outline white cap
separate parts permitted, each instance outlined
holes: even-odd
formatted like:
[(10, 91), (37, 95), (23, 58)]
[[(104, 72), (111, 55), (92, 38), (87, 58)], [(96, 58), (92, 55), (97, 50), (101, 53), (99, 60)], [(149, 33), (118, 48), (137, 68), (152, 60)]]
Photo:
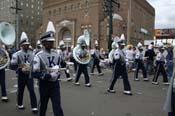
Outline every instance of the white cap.
[(124, 34), (121, 34), (121, 36), (119, 40), (116, 42), (121, 45), (125, 45), (125, 38)]
[(99, 41), (95, 40), (95, 46), (98, 46), (98, 42)]
[(52, 21), (49, 21), (47, 27), (46, 32), (47, 32), (51, 31), (55, 33), (56, 32), (55, 29), (54, 25)]
[(40, 40), (38, 40), (36, 44), (39, 45), (41, 44)]
[(40, 42), (47, 41), (55, 41), (55, 40), (54, 36), (56, 31), (55, 32), (55, 28), (52, 21), (49, 21), (47, 27), (46, 32), (42, 34), (40, 40), (42, 41)]
[(141, 47), (142, 47), (142, 43), (140, 41), (137, 46), (138, 48)]
[(59, 48), (61, 48), (65, 47), (65, 44), (63, 40), (62, 39), (59, 43)]
[(28, 38), (26, 33), (24, 32), (22, 32), (20, 39), (20, 44), (22, 45), (27, 44), (31, 44), (28, 42)]

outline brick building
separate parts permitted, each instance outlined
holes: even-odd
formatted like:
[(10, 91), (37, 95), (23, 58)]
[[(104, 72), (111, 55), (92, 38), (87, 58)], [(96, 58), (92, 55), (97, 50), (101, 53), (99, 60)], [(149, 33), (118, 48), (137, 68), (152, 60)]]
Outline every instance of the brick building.
[[(107, 50), (108, 46), (108, 19), (103, 9), (104, 9), (104, 0), (43, 0), (43, 32), (46, 28), (47, 23), (49, 20), (53, 21), (56, 28), (56, 46), (57, 46), (60, 40), (65, 40), (64, 41), (68, 47), (69, 47), (76, 44), (77, 37), (82, 34), (84, 29), (86, 29), (89, 31), (91, 40), (90, 41), (90, 47), (93, 48), (95, 40), (99, 41), (100, 46)], [(135, 45), (140, 41), (144, 42), (142, 41), (145, 39), (152, 39), (154, 34), (154, 25), (155, 11), (153, 7), (145, 0), (118, 0), (116, 1), (120, 3), (120, 8), (118, 8), (115, 4), (113, 8), (115, 14), (116, 13), (122, 17), (122, 20), (113, 19), (113, 34), (115, 34), (119, 35), (123, 33), (124, 33), (127, 39), (127, 43), (129, 44), (130, 43)]]

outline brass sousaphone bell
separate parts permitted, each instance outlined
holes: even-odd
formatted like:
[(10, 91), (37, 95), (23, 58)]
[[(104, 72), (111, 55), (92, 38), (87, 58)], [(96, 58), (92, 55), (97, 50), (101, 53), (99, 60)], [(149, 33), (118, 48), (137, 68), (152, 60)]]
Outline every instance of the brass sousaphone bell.
[[(15, 41), (15, 30), (13, 26), (7, 22), (0, 22), (0, 45), (4, 44), (8, 46), (9, 45), (13, 45), (13, 44)], [(0, 70), (4, 68), (9, 64), (10, 60), (9, 56), (6, 50), (1, 47), (0, 48)]]
[(89, 49), (86, 55), (84, 56), (86, 57), (80, 58), (78, 54), (79, 54), (79, 50), (81, 49), (80, 46), (80, 41), (85, 40), (85, 41), (87, 45), (88, 46), (89, 46), (90, 38), (89, 33), (86, 29), (84, 32), (84, 35), (82, 35), (78, 38), (76, 47), (73, 49), (73, 56), (76, 61), (77, 62), (81, 64), (88, 64), (90, 61), (91, 55), (90, 57)]

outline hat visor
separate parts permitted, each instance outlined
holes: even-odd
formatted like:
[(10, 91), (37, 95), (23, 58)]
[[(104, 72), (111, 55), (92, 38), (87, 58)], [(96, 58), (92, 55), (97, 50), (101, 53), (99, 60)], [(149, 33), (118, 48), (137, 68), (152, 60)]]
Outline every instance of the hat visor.
[(49, 38), (45, 40), (48, 41), (53, 41), (54, 43), (55, 39), (53, 38)]
[(119, 45), (127, 45), (124, 43), (119, 43)]
[(47, 41), (54, 42), (55, 40), (55, 38), (46, 38), (40, 41)]
[(20, 45), (29, 45), (31, 43), (27, 42), (25, 42)]

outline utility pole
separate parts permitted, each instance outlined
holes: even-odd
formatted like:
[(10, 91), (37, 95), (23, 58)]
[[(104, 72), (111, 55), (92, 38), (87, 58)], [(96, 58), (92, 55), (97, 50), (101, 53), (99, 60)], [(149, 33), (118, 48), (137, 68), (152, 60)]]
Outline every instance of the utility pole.
[(10, 7), (11, 9), (15, 9), (16, 17), (16, 49), (20, 48), (19, 47), (19, 12), (18, 11), (22, 10), (22, 9), (18, 7), (18, 0), (16, 0), (16, 6), (14, 7)]
[(119, 3), (114, 0), (104, 0), (105, 10), (106, 13), (107, 11), (108, 22), (109, 26), (108, 30), (109, 28), (108, 33), (109, 33), (108, 38), (108, 49), (110, 52), (111, 48), (112, 41), (113, 27), (113, 4), (117, 5), (118, 9), (120, 7), (120, 3)]

